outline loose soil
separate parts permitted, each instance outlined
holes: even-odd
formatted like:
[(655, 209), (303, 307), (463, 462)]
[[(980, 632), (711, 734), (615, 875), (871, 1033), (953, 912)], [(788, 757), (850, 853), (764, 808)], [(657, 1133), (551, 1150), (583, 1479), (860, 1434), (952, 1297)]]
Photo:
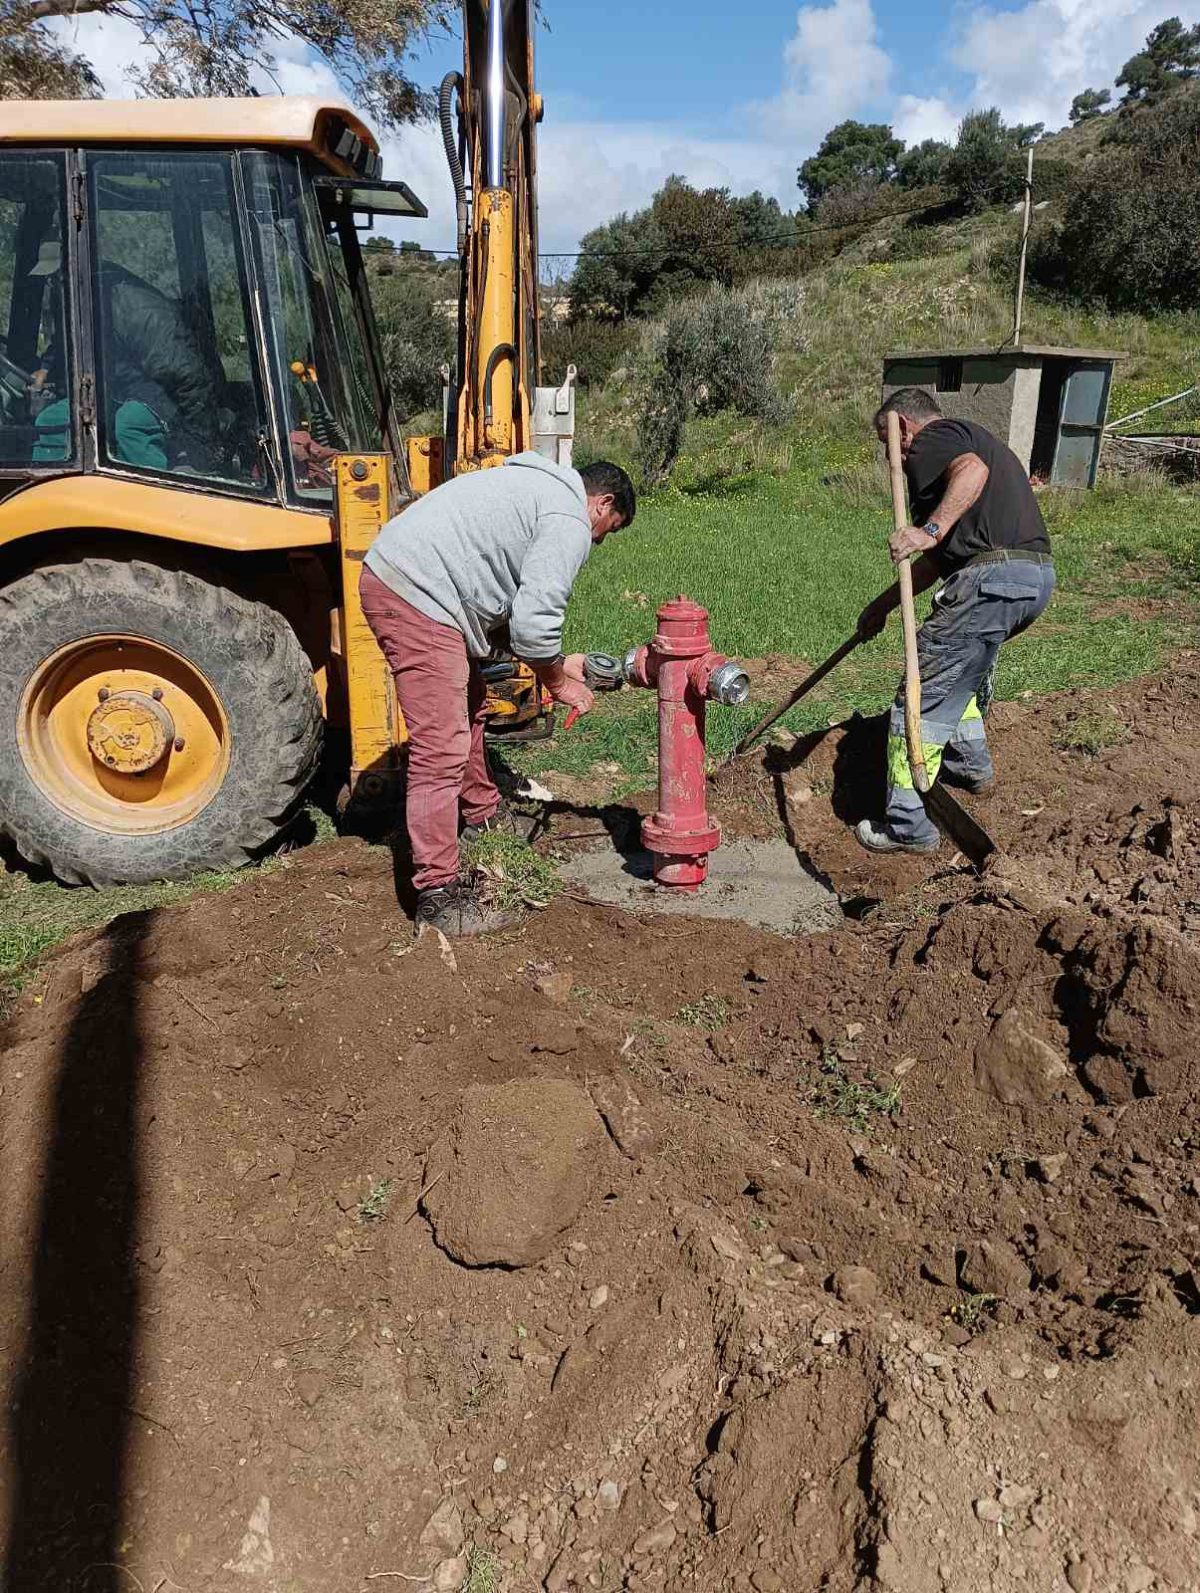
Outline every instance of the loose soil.
[[(975, 808), (1007, 853), (983, 880), (952, 857), (868, 858), (844, 826), (878, 804), (880, 725), (861, 721), (739, 763), (713, 784), (713, 807), (731, 835), (788, 838), (804, 866), (843, 898), (845, 922), (809, 938), (563, 898), (519, 927), (474, 944), (415, 941), (397, 909), (389, 853), (349, 841), (315, 849), (225, 895), (126, 919), (74, 941), (42, 969), (9, 1026), (3, 1063), (4, 1235), (0, 1336), (10, 1373), (8, 1588), (36, 1592), (326, 1593), (391, 1587), (933, 1593), (1184, 1590), (1200, 1587), (1200, 944), (1200, 661), (1192, 654), (1163, 676), (1104, 694), (999, 706), (990, 720), (1001, 785)], [(1070, 717), (1109, 704), (1129, 738), (1092, 758), (1057, 748)], [(570, 851), (580, 830), (629, 831), (634, 812), (556, 813), (545, 846)]]

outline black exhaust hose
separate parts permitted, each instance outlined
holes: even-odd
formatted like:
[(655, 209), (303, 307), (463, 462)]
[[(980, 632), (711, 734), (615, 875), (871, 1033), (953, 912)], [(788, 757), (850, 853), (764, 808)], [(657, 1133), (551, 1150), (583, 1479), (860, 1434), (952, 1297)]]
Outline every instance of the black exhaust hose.
[(453, 99), (456, 91), (461, 97), (463, 86), (462, 75), (453, 70), (443, 78), (439, 91), (439, 115), (444, 146), (455, 193), (457, 214), (458, 248), (460, 256), (465, 247), (467, 236), (467, 201), (464, 171), (458, 150), (458, 140), (453, 117)]

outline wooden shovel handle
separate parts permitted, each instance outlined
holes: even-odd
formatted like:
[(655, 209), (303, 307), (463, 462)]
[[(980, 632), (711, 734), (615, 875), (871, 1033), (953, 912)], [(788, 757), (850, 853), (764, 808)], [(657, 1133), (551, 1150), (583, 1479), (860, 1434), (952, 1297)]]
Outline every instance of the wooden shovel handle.
[[(921, 723), (921, 685), (917, 652), (917, 632), (914, 593), (910, 558), (906, 558), (898, 567), (898, 573), (905, 659), (905, 727), (908, 758), (916, 790), (927, 793), (931, 784), (925, 762)], [(902, 459), (899, 415), (892, 410), (887, 416), (887, 444), (893, 511), (894, 529), (900, 530), (910, 523)]]

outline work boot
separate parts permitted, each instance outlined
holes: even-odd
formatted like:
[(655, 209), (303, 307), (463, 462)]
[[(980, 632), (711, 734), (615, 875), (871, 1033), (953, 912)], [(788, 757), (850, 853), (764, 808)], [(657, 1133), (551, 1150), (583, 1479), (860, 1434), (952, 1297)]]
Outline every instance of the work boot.
[(946, 784), (978, 796), (983, 796), (992, 792), (995, 786), (995, 779), (992, 775), (976, 776), (960, 774), (943, 764), (939, 778)]
[(438, 930), (451, 939), (482, 934), (510, 926), (515, 920), (515, 915), (489, 908), (482, 896), (479, 887), (467, 880), (461, 879), (442, 886), (419, 892), (413, 925), (419, 935), (426, 926)]
[(855, 836), (868, 851), (883, 853), (906, 852), (923, 854), (935, 852), (940, 845), (940, 838), (936, 837), (931, 841), (906, 841), (894, 837), (884, 825), (880, 825), (869, 819), (864, 819), (855, 826)]
[(477, 824), (465, 825), (460, 835), (460, 847), (467, 847), (483, 838), (487, 834), (497, 834), (512, 837), (528, 844), (541, 821), (541, 815), (531, 815), (514, 810), (503, 800), (499, 806), (489, 818)]

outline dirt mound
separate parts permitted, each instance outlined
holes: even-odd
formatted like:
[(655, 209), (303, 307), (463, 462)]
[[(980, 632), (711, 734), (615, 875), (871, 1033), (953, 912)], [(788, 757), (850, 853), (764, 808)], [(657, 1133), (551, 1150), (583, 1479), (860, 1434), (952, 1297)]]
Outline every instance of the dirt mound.
[(543, 1259), (576, 1221), (584, 1205), (593, 1171), (604, 1147), (604, 1133), (597, 1111), (586, 1093), (567, 1080), (517, 1079), (501, 1085), (469, 1087), (446, 1132), (431, 1149), (425, 1168), (426, 1184), (421, 1203), (440, 1249), (466, 1266), (527, 1267)]
[(8, 1584), (24, 1593), (114, 1593), (123, 1588), (322, 1593), (398, 1580), (435, 1588), (961, 1593), (965, 1589), (1184, 1593), (1200, 1584), (1200, 1128), (1200, 949), (1194, 927), (1196, 680), (1190, 666), (1121, 696), (1137, 741), (1084, 762), (1052, 745), (1065, 703), (1002, 715), (994, 737), (1004, 785), (985, 810), (1010, 855), (982, 882), (951, 860), (870, 859), (845, 845), (862, 723), (783, 765), (743, 765), (717, 797), (725, 823), (793, 838), (812, 869), (839, 885), (851, 916), (830, 934), (792, 940), (730, 921), (653, 917), (568, 898), (500, 936), (444, 953), (397, 918), (389, 857), (354, 842), (318, 849), (231, 892), (81, 936), (45, 967), (9, 1026), (2, 1066), (6, 1185), (0, 1340), (10, 1373)]
[[(1200, 652), (1178, 654), (1169, 672), (1114, 691), (1052, 696), (1033, 703), (995, 703), (987, 720), (999, 781), (992, 796), (965, 799), (1009, 856), (1005, 864), (1044, 894), (1092, 911), (1158, 919), (1187, 932), (1200, 931), (1200, 754), (1195, 715), (1200, 686)], [(857, 819), (880, 814), (884, 799), (886, 716), (855, 718), (799, 739), (790, 747), (769, 746), (719, 771), (712, 785), (716, 803), (729, 832), (766, 837), (784, 831), (818, 876), (832, 883), (845, 902), (863, 909), (929, 878), (930, 859), (869, 856), (849, 833)], [(1096, 741), (1080, 748), (1073, 733), (1081, 722), (1101, 728)], [(950, 847), (944, 844), (932, 867), (955, 868)]]

